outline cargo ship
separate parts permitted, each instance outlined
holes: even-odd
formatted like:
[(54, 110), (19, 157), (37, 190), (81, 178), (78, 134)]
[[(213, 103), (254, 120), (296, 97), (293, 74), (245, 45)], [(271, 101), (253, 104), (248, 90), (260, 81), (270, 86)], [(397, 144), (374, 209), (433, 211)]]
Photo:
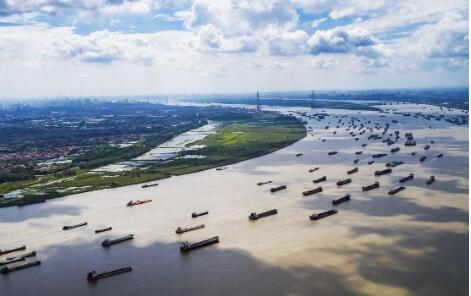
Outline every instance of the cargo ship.
[(178, 227), (175, 232), (178, 234), (180, 234), (191, 231), (196, 230), (202, 228), (206, 227), (205, 226), (205, 224), (202, 224), (198, 225), (185, 228), (181, 227)]
[(334, 155), (338, 153), (337, 151), (331, 151), (329, 152), (328, 153), (329, 157), (330, 156)]
[(9, 249), (6, 249), (0, 250), (0, 255), (2, 255), (18, 251), (25, 250), (26, 248), (26, 246), (24, 245), (21, 246)]
[(347, 179), (339, 180), (336, 184), (338, 185), (336, 186), (340, 186), (348, 184), (352, 182), (352, 179), (348, 178)]
[(87, 273), (87, 281), (91, 282), (95, 282), (101, 279), (120, 274), (132, 271), (132, 267), (123, 267), (125, 268), (121, 268), (110, 271), (97, 274), (95, 270), (91, 270), (93, 271)]
[(112, 245), (127, 241), (128, 240), (130, 240), (134, 238), (134, 235), (132, 234), (119, 238), (110, 240), (111, 239), (106, 239), (102, 242), (102, 246), (104, 247), (108, 247)]
[(332, 215), (338, 213), (338, 211), (334, 209), (319, 213), (315, 213), (309, 216), (310, 220), (318, 220)]
[(282, 185), (280, 186), (271, 188), (270, 190), (272, 193), (282, 190), (286, 189), (287, 187), (286, 185)]
[(427, 157), (425, 156), (423, 156), (419, 159), (421, 163), (422, 162), (425, 161)]
[(395, 153), (399, 151), (401, 149), (398, 147), (391, 149), (390, 153), (391, 151), (391, 153)]
[(306, 196), (318, 193), (323, 191), (323, 188), (320, 186), (316, 188), (311, 190), (305, 191), (302, 193), (304, 196)]
[(264, 182), (259, 182), (258, 181), (257, 186), (260, 186), (272, 183), (272, 181), (266, 181)]
[(34, 257), (36, 256), (36, 252), (34, 251), (29, 253), (19, 255), (17, 256), (7, 258), (5, 261), (0, 261), (0, 266), (3, 266), (8, 264), (15, 263), (20, 261), (24, 261), (26, 258), (30, 257)]
[(407, 188), (403, 186), (400, 186), (400, 187), (393, 189), (388, 192), (389, 195), (393, 195)]
[(316, 171), (320, 169), (317, 167), (314, 168), (308, 170), (310, 171), (307, 172), (311, 173)]
[(347, 170), (347, 174), (353, 174), (357, 172), (358, 172), (358, 167), (356, 167), (352, 169), (348, 171)]
[(186, 252), (199, 248), (217, 243), (219, 243), (219, 237), (217, 236), (215, 236), (199, 242), (193, 243), (191, 243), (187, 241), (181, 243), (180, 246), (180, 251), (182, 252)]
[(82, 222), (84, 223), (81, 223), (73, 225), (67, 226), (63, 226), (62, 230), (63, 229), (64, 230), (68, 230), (76, 228), (87, 225), (87, 222)]
[(332, 199), (332, 204), (335, 205), (337, 205), (350, 200), (350, 194), (346, 194), (346, 195), (340, 198), (333, 200)]
[(6, 266), (5, 266), (0, 269), (0, 273), (2, 274), (6, 274), (12, 272), (28, 268), (40, 265), (41, 263), (41, 261), (37, 260), (35, 261), (29, 262), (25, 264), (21, 265), (17, 265), (12, 267)]
[(141, 188), (145, 188), (158, 186), (160, 184), (156, 183), (153, 183), (149, 184), (145, 184), (141, 186)]
[(387, 154), (381, 153), (379, 154), (375, 154), (371, 156), (374, 158), (380, 158), (386, 156), (387, 156)]
[(149, 199), (144, 199), (146, 200), (140, 200), (132, 201), (132, 200), (127, 203), (128, 208), (129, 207), (138, 205), (151, 202), (153, 201)]
[(103, 228), (95, 230), (96, 235), (98, 233), (100, 233), (112, 230), (112, 227), (106, 227), (104, 228)]
[(193, 212), (191, 215), (192, 218), (194, 218), (205, 215), (209, 214), (209, 212), (208, 211), (205, 211), (201, 212), (197, 213), (199, 212)]
[(313, 180), (313, 183), (318, 183), (323, 182), (327, 180), (326, 176), (323, 176), (323, 177)]
[(429, 185), (435, 182), (435, 178), (433, 175), (431, 176), (430, 177), (427, 181), (426, 184)]
[(254, 212), (253, 212), (248, 216), (250, 220), (259, 220), (257, 219), (261, 218), (277, 214), (278, 213), (277, 209), (274, 209), (270, 210), (256, 214), (258, 213)]
[(378, 188), (380, 187), (380, 183), (378, 182), (376, 182), (370, 185), (364, 186), (362, 188), (363, 191), (368, 191), (373, 189)]
[(439, 158), (443, 157), (443, 154), (441, 153), (437, 155), (437, 158)]
[(392, 169), (390, 168), (386, 168), (388, 169), (380, 170), (375, 171), (375, 176), (379, 176), (391, 173), (392, 171)]
[(400, 165), (404, 163), (403, 161), (392, 161), (394, 162), (390, 162), (386, 163), (386, 167), (395, 167)]
[(408, 176), (404, 177), (399, 180), (400, 183), (404, 183), (408, 181), (413, 179), (414, 178), (414, 174), (412, 173), (411, 172)]

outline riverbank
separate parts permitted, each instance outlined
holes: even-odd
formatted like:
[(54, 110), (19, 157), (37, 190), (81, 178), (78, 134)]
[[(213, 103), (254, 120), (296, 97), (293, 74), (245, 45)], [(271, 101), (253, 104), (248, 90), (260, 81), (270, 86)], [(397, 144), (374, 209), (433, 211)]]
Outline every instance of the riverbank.
[(297, 118), (269, 112), (265, 112), (246, 119), (224, 121), (215, 134), (210, 135), (203, 139), (190, 144), (190, 146), (203, 145), (201, 149), (183, 151), (168, 161), (145, 168), (139, 168), (121, 172), (95, 172), (83, 169), (76, 169), (73, 176), (50, 176), (39, 178), (31, 182), (18, 182), (14, 184), (0, 184), (0, 194), (15, 191), (21, 192), (17, 198), (0, 198), (0, 207), (19, 205), (42, 202), (51, 199), (69, 195), (108, 188), (114, 188), (128, 185), (154, 181), (173, 176), (192, 173), (238, 162), (270, 153), (290, 145), (306, 136), (306, 128)]

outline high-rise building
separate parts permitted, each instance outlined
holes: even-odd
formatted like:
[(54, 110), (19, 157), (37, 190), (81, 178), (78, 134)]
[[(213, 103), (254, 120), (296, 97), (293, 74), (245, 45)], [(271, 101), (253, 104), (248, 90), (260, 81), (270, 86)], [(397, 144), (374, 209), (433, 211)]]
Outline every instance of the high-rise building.
[(256, 94), (257, 100), (257, 109), (256, 107), (257, 112), (260, 112), (261, 111), (260, 102), (259, 93), (257, 90), (257, 96)]

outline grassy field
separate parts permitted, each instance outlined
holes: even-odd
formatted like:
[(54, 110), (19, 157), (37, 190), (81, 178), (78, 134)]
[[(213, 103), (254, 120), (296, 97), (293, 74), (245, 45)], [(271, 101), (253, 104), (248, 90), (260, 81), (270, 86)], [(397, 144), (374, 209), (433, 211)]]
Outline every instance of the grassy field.
[[(137, 169), (116, 173), (104, 173), (92, 172), (84, 168), (76, 168), (72, 176), (49, 176), (30, 181), (8, 182), (0, 185), (0, 195), (14, 190), (22, 190), (23, 198), (9, 199), (0, 198), (0, 207), (15, 205), (23, 203), (38, 202), (52, 198), (94, 190), (116, 187), (153, 181), (173, 176), (187, 174), (230, 164), (267, 154), (287, 146), (305, 137), (306, 131), (302, 123), (293, 117), (282, 116), (272, 113), (262, 113), (251, 119), (228, 121), (223, 122), (215, 134), (210, 135), (203, 139), (192, 143), (189, 145), (204, 145), (204, 148), (186, 151), (170, 162), (156, 165), (146, 169)], [(204, 155), (204, 158), (179, 158), (183, 155)]]

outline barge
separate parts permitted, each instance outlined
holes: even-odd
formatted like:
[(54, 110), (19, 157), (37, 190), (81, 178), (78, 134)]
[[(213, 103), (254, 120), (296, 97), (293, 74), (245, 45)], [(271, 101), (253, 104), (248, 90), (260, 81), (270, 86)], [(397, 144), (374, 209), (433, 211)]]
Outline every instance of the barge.
[(35, 251), (28, 253), (19, 255), (17, 256), (7, 258), (5, 261), (0, 261), (0, 266), (2, 266), (13, 263), (21, 261), (23, 261), (27, 258), (30, 257), (34, 257), (36, 256), (36, 252)]
[(320, 169), (317, 167), (314, 168), (308, 170), (310, 171), (307, 172), (311, 173), (316, 171)]
[(350, 200), (350, 194), (346, 194), (346, 195), (340, 198), (333, 200), (332, 199), (332, 204), (335, 205), (337, 205)]
[(257, 214), (256, 212), (252, 212), (248, 217), (249, 217), (249, 220), (253, 220), (254, 221), (259, 219), (260, 218), (261, 218), (277, 214), (278, 212), (278, 210), (277, 209), (274, 209), (270, 210), (263, 212)]
[(393, 189), (388, 192), (389, 195), (393, 195), (407, 188), (403, 186), (400, 186), (400, 187)]
[(272, 193), (282, 190), (286, 189), (287, 187), (286, 185), (282, 185), (280, 186), (271, 188), (270, 190)]
[(399, 151), (400, 149), (401, 148), (397, 147), (390, 150), (391, 153), (395, 153)]
[(191, 243), (187, 241), (181, 243), (180, 247), (180, 251), (182, 252), (186, 252), (199, 248), (217, 243), (219, 243), (219, 237), (217, 236), (215, 236), (199, 242), (193, 243)]
[(419, 159), (420, 161), (421, 162), (422, 162), (426, 160), (427, 156), (423, 156)]
[(132, 240), (134, 237), (134, 235), (132, 234), (119, 238), (110, 240), (111, 239), (105, 239), (102, 243), (101, 245), (104, 247), (108, 247), (112, 245), (127, 241), (128, 240)]
[(373, 160), (369, 161), (368, 160), (368, 165), (370, 165), (376, 162)]
[(303, 194), (303, 196), (307, 196), (318, 193), (323, 191), (323, 188), (320, 186), (316, 188), (311, 190), (305, 191), (301, 194)]
[(191, 231), (196, 230), (202, 228), (206, 227), (205, 226), (205, 224), (202, 224), (198, 225), (185, 228), (181, 227), (178, 227), (175, 232), (178, 234), (180, 234)]
[(386, 156), (387, 156), (387, 154), (381, 153), (377, 154), (372, 155), (373, 158), (380, 158)]
[(334, 155), (338, 153), (337, 151), (331, 151), (329, 152), (328, 153), (329, 157), (330, 156)]
[(364, 186), (362, 188), (363, 191), (367, 191), (378, 188), (380, 187), (380, 183), (378, 182), (376, 182), (370, 185)]
[(340, 180), (336, 183), (338, 187), (339, 186), (342, 186), (348, 184), (352, 182), (352, 179), (348, 178), (346, 179)]
[(318, 220), (332, 215), (337, 213), (339, 212), (335, 209), (334, 209), (319, 213), (315, 213), (309, 216), (310, 220)]
[(443, 157), (443, 153), (441, 153), (437, 155), (437, 158), (439, 158)]
[(93, 271), (87, 273), (87, 281), (91, 282), (95, 282), (101, 279), (120, 274), (132, 271), (132, 268), (130, 267), (123, 267), (125, 268), (121, 268), (110, 271), (97, 274), (95, 270), (91, 270)]
[(205, 211), (201, 212), (197, 213), (199, 212), (193, 212), (191, 215), (192, 218), (197, 218), (197, 217), (209, 214), (209, 212), (208, 211)]
[(299, 157), (303, 155), (303, 153), (298, 153), (297, 152), (296, 157)]
[(390, 162), (386, 163), (386, 167), (395, 167), (400, 165), (404, 163), (403, 161), (392, 161), (394, 162)]
[(67, 226), (63, 226), (62, 230), (63, 229), (64, 230), (68, 230), (80, 227), (87, 225), (87, 222), (82, 222), (84, 223), (81, 223), (73, 225), (68, 226), (67, 224)]
[(141, 188), (145, 188), (158, 186), (160, 184), (156, 183), (153, 183), (149, 184), (145, 184), (141, 186)]
[(399, 180), (400, 183), (404, 183), (408, 181), (413, 179), (414, 178), (414, 174), (412, 173), (411, 172), (408, 176), (404, 177)]

